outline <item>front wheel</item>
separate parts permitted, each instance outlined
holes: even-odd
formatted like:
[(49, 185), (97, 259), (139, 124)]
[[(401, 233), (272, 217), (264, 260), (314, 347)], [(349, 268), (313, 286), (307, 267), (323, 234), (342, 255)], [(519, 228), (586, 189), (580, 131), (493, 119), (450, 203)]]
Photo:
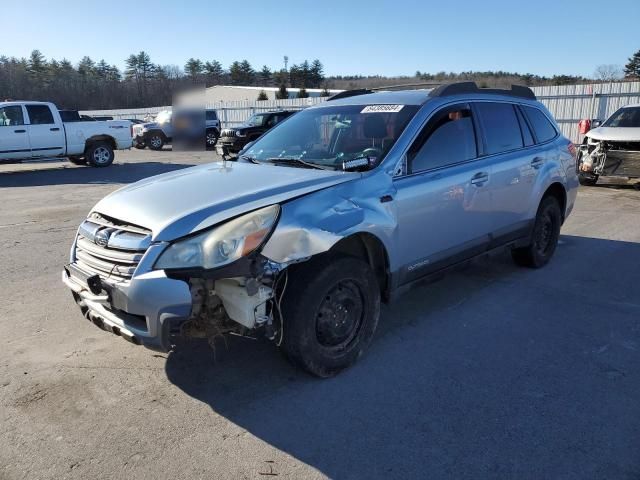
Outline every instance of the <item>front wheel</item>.
[(598, 175), (592, 174), (579, 173), (578, 176), (579, 183), (584, 186), (592, 186), (596, 185), (599, 177)]
[(369, 345), (376, 329), (380, 313), (380, 290), (375, 276), (368, 264), (352, 256), (324, 255), (303, 264), (292, 266), (287, 279), (288, 287), (283, 291), (282, 314), (282, 349), (291, 361), (313, 375), (325, 378), (333, 376), (355, 363)]
[(205, 148), (210, 149), (214, 148), (216, 144), (218, 139), (218, 135), (216, 131), (215, 130), (211, 130), (206, 132), (205, 142), (207, 147)]
[(515, 262), (519, 265), (534, 268), (540, 268), (547, 264), (553, 255), (555, 251), (559, 238), (562, 221), (562, 215), (558, 200), (552, 196), (545, 196), (541, 202), (537, 212), (530, 244), (526, 247), (518, 248), (512, 250), (512, 256)]
[(85, 152), (85, 157), (90, 165), (96, 167), (106, 167), (112, 164), (114, 159), (114, 152), (112, 146), (105, 142), (97, 142), (88, 146)]
[(162, 135), (158, 133), (152, 133), (146, 140), (146, 144), (148, 145), (150, 149), (155, 150), (160, 150), (163, 148), (164, 144), (164, 139)]

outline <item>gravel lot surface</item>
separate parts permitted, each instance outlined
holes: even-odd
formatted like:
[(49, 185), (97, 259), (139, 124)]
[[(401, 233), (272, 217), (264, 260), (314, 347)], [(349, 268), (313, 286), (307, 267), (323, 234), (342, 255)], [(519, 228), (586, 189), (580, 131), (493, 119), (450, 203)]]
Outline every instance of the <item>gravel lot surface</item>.
[(384, 307), (379, 330), (369, 352), (356, 366), (332, 380), (319, 381), (292, 368), (269, 342), (233, 338), (215, 354), (202, 342), (188, 342), (176, 353), (161, 355), (130, 344), (85, 322), (59, 276), (77, 227), (97, 200), (127, 182), (213, 160), (214, 155), (143, 151), (117, 152), (115, 165), (106, 169), (79, 167), (62, 162), (0, 166), (0, 407), (0, 479), (182, 478), (344, 478), (348, 479), (397, 478), (640, 479), (640, 192), (628, 185), (581, 188), (575, 211), (563, 228), (561, 243), (551, 264), (539, 271), (516, 268), (505, 255), (476, 265), (436, 283), (415, 289), (394, 304)]

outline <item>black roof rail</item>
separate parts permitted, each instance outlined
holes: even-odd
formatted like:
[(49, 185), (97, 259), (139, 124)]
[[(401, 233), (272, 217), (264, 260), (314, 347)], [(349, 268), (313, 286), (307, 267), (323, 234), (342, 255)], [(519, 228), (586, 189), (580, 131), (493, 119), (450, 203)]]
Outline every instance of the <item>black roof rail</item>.
[(477, 93), (510, 96), (529, 99), (536, 100), (535, 94), (529, 87), (518, 85), (512, 85), (510, 89), (479, 88), (475, 82), (459, 82), (442, 85), (431, 91), (429, 95), (431, 97), (439, 97), (463, 94)]
[(355, 89), (353, 90), (346, 90), (335, 94), (327, 98), (326, 101), (330, 101), (360, 95), (366, 94), (373, 93), (373, 90), (367, 89)]

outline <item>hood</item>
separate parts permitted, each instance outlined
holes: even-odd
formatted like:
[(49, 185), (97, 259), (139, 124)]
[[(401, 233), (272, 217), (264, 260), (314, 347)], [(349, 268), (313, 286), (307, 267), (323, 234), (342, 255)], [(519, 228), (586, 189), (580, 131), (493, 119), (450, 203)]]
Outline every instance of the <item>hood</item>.
[(640, 141), (640, 127), (599, 127), (590, 131), (585, 135), (593, 140), (616, 141)]
[(360, 177), (360, 173), (311, 169), (269, 165), (260, 165), (238, 162), (216, 162), (151, 177), (124, 187), (105, 197), (91, 210), (113, 218), (150, 229), (154, 241), (169, 241), (209, 227), (230, 218), (252, 210), (283, 201)]

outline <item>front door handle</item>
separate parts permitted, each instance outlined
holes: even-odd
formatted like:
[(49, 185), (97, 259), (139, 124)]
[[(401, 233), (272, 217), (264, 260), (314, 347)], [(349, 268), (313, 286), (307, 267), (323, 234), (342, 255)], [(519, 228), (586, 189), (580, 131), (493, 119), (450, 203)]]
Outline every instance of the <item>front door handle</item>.
[(58, 131), (61, 129), (57, 127), (53, 127), (55, 128), (50, 128), (50, 131)]
[(479, 172), (473, 176), (470, 183), (476, 186), (481, 186), (488, 181), (489, 177), (488, 173), (484, 172)]
[(26, 133), (26, 130), (24, 129), (18, 129), (13, 131), (16, 133)]
[(537, 169), (541, 167), (544, 163), (544, 159), (541, 157), (535, 157), (531, 162), (531, 167), (534, 167), (532, 168)]

